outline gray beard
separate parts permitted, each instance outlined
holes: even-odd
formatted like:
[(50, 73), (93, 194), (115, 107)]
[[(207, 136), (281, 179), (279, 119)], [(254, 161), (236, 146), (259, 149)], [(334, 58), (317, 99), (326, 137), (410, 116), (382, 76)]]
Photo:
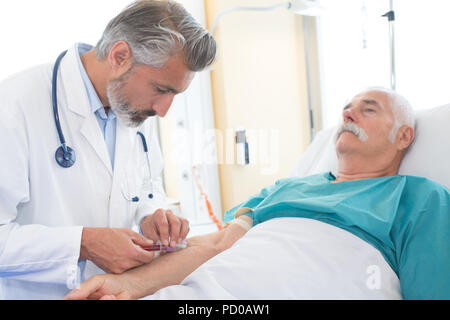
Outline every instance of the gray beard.
[(132, 71), (132, 68), (129, 71), (117, 79), (109, 81), (107, 85), (107, 97), (109, 101), (111, 108), (120, 122), (126, 126), (134, 128), (140, 126), (148, 117), (155, 116), (156, 112), (154, 110), (146, 111), (148, 110), (143, 111), (137, 110), (131, 107), (126, 97), (123, 93), (123, 88), (125, 85), (128, 78)]

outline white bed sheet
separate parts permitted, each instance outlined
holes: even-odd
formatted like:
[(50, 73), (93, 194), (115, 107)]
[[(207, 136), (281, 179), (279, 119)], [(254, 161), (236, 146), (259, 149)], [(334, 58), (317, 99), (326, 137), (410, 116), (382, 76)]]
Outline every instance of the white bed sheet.
[(253, 228), (230, 248), (206, 262), (186, 278), (181, 284), (167, 287), (143, 299), (204, 299), (323, 299), (401, 299), (399, 279), (382, 256), (379, 251), (363, 240), (344, 230), (316, 220), (300, 218), (276, 218), (260, 224)]

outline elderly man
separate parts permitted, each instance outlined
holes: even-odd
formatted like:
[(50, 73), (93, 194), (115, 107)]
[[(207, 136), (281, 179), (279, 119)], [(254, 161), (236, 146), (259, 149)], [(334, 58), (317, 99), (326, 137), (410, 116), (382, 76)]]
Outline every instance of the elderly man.
[[(71, 299), (90, 298), (135, 298), (150, 294), (165, 286), (178, 283), (202, 263), (227, 248), (238, 250), (236, 246), (230, 248), (233, 243), (243, 236), (250, 227), (282, 217), (291, 217), (311, 219), (329, 224), (349, 232), (378, 250), (400, 280), (402, 297), (408, 299), (450, 299), (450, 279), (449, 275), (450, 257), (450, 194), (448, 189), (421, 177), (396, 175), (404, 152), (414, 139), (414, 119), (408, 102), (393, 91), (378, 88), (367, 90), (357, 95), (344, 107), (342, 124), (336, 136), (336, 150), (339, 161), (338, 174), (325, 173), (302, 178), (283, 179), (226, 213), (225, 219), (235, 218), (229, 226), (219, 232), (189, 239), (187, 249), (166, 255), (145, 266), (130, 271), (118, 276), (106, 275), (90, 279), (66, 297)], [(278, 257), (277, 264), (283, 264), (283, 257)], [(348, 251), (355, 249), (349, 245)]]
[[(211, 65), (216, 56), (216, 44), (211, 35), (178, 3), (168, 0), (142, 0), (131, 4), (110, 21), (96, 47), (79, 43), (59, 55), (54, 64), (44, 65), (19, 73), (0, 83), (0, 147), (2, 153), (0, 163), (0, 299), (59, 299), (65, 296), (76, 282), (102, 272), (117, 273), (148, 263), (153, 259), (153, 254), (140, 248), (158, 240), (172, 247), (186, 238), (189, 228), (188, 220), (176, 216), (167, 208), (161, 175), (163, 166), (160, 149), (154, 131), (154, 116), (164, 117), (171, 105), (175, 95), (186, 90), (197, 72)], [(131, 230), (136, 226), (140, 233)]]

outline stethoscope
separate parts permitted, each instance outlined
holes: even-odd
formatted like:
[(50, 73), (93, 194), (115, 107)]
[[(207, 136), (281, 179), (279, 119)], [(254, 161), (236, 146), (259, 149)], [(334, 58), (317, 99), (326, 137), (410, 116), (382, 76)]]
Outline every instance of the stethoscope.
[[(57, 75), (59, 66), (62, 59), (68, 51), (66, 50), (59, 55), (56, 61), (53, 69), (52, 80), (52, 101), (54, 117), (56, 127), (61, 145), (55, 152), (55, 160), (61, 167), (66, 168), (72, 167), (76, 160), (76, 155), (73, 149), (66, 145), (65, 139), (62, 131), (59, 116), (57, 102)], [(139, 131), (136, 132), (141, 138), (145, 154), (148, 173), (149, 178), (147, 179), (149, 188), (148, 198), (153, 198), (153, 183), (152, 178), (149, 158), (148, 149), (145, 136)], [(140, 200), (138, 196), (131, 197), (127, 197), (123, 196), (128, 200), (134, 202), (139, 202)]]

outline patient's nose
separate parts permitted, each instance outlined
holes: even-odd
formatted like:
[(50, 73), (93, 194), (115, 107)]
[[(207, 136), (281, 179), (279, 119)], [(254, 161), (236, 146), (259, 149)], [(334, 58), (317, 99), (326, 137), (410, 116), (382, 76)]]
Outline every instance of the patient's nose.
[(349, 121), (354, 122), (356, 121), (356, 117), (354, 113), (351, 108), (346, 108), (343, 112), (343, 120), (344, 122), (348, 122)]

